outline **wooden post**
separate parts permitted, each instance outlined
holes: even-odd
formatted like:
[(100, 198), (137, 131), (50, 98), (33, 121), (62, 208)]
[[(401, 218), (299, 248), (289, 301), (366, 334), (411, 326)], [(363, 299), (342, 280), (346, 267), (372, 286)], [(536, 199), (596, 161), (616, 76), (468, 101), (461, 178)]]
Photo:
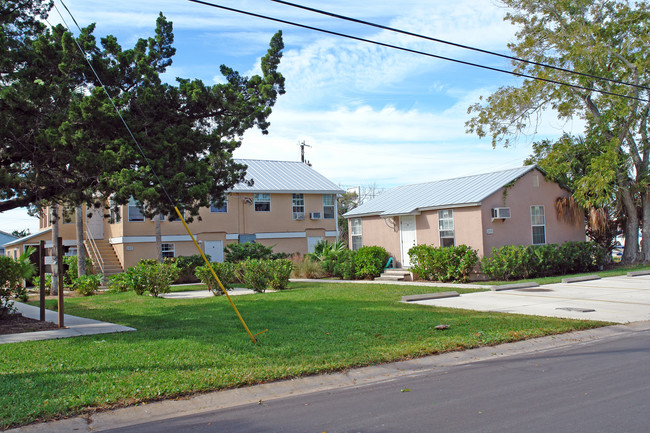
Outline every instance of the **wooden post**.
[(61, 237), (58, 237), (57, 242), (57, 256), (58, 278), (58, 327), (63, 329), (64, 325), (64, 311), (63, 278), (63, 241)]
[(40, 320), (45, 322), (45, 241), (41, 239), (39, 247), (39, 280), (40, 308)]

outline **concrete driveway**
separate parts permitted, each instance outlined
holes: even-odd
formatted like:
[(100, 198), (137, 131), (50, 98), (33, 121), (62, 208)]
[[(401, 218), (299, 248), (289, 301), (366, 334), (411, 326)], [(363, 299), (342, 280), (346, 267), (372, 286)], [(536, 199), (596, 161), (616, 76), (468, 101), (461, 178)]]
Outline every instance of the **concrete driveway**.
[(620, 276), (580, 282), (550, 284), (537, 287), (463, 294), (455, 297), (414, 301), (408, 303), (455, 308), (510, 313), (603, 321), (622, 323), (650, 320), (650, 274), (641, 276)]

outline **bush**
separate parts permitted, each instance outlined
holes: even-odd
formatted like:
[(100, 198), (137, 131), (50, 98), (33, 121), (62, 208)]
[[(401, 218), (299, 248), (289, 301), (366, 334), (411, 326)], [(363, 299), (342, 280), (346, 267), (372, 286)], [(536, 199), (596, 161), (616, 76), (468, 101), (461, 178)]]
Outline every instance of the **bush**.
[(133, 283), (131, 276), (128, 272), (117, 274), (109, 277), (108, 286), (110, 292), (126, 292), (133, 289), (134, 284)]
[(83, 275), (73, 280), (73, 285), (74, 289), (84, 296), (88, 296), (92, 295), (96, 292), (103, 281), (103, 277), (100, 275)]
[(358, 249), (354, 257), (355, 273), (356, 277), (363, 279), (369, 279), (380, 276), (389, 258), (389, 255), (384, 248), (376, 246), (365, 246)]
[(606, 255), (601, 247), (592, 242), (568, 242), (560, 245), (555, 244), (528, 246), (506, 246), (493, 249), (491, 255), (483, 258), (481, 265), (482, 271), (492, 279), (499, 280), (513, 280), (575, 273), (588, 272), (600, 269), (604, 263)]
[(436, 247), (428, 245), (418, 245), (411, 248), (408, 253), (411, 260), (411, 269), (419, 278), (429, 280), (446, 282), (451, 281), (467, 282), (471, 273), (478, 261), (478, 252), (465, 245), (446, 247)]
[(9, 298), (13, 295), (26, 302), (27, 298), (27, 294), (22, 282), (28, 279), (35, 273), (36, 269), (34, 265), (29, 261), (29, 257), (37, 250), (29, 246), (22, 255), (16, 260), (10, 258), (5, 256), (0, 256), (0, 317), (6, 314), (12, 313), (15, 309), (12, 302)]
[(352, 250), (346, 249), (338, 254), (336, 262), (333, 268), (333, 275), (340, 278), (347, 280), (352, 280), (356, 279), (356, 269), (355, 260), (356, 252)]
[(252, 242), (248, 242), (243, 244), (234, 243), (227, 245), (224, 249), (226, 262), (237, 263), (250, 259), (257, 259), (262, 260), (271, 259), (273, 255), (272, 249), (261, 244)]
[(243, 283), (248, 288), (260, 293), (264, 293), (269, 284), (271, 277), (267, 264), (265, 260), (251, 259), (240, 263)]
[[(196, 268), (205, 265), (205, 262), (200, 254), (188, 256), (179, 256), (169, 260), (177, 265), (179, 272), (179, 277), (173, 282), (177, 284), (188, 283), (193, 283), (198, 281), (196, 274)], [(206, 258), (210, 261), (210, 256), (206, 254)]]
[(136, 266), (132, 267), (127, 270), (133, 289), (138, 295), (142, 295), (147, 292), (156, 297), (162, 293), (168, 293), (170, 290), (170, 286), (174, 280), (178, 277), (179, 272), (176, 264), (167, 262), (159, 263), (154, 260), (141, 260)]
[[(46, 273), (45, 275), (44, 273), (45, 281), (45, 285), (44, 283), (45, 291), (46, 295), (50, 295), (51, 287), (52, 274), (48, 273)], [(33, 279), (34, 288), (37, 290), (40, 290), (40, 276), (35, 276)]]
[[(211, 264), (212, 268), (226, 290), (230, 290), (233, 288), (233, 284), (239, 282), (238, 273), (239, 265), (232, 263), (221, 263), (213, 262)], [(207, 286), (210, 291), (216, 296), (223, 295), (223, 292), (215, 280), (208, 266), (205, 264), (195, 269), (195, 274), (198, 279)]]
[[(66, 269), (64, 273), (64, 286), (74, 288), (74, 281), (78, 278), (77, 259), (77, 255), (73, 256), (67, 256), (63, 257), (64, 265)], [(87, 274), (91, 274), (94, 273), (92, 261), (89, 257), (85, 257), (86, 269)]]
[(267, 261), (266, 264), (267, 271), (270, 275), (269, 286), (274, 290), (283, 290), (288, 288), (289, 278), (293, 269), (293, 264), (290, 260), (284, 259), (275, 260)]

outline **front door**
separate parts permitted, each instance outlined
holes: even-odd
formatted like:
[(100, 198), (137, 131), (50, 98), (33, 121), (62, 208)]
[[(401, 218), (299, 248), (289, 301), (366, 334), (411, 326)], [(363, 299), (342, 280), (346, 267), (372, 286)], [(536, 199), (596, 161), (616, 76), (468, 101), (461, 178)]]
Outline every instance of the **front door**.
[(204, 241), (204, 254), (209, 255), (210, 257), (210, 261), (213, 262), (224, 263), (223, 246), (223, 241)]
[(416, 245), (416, 216), (402, 216), (400, 219), (400, 234), (402, 267), (410, 267), (410, 258), (408, 254), (409, 249)]
[(104, 239), (104, 211), (101, 207), (99, 208), (92, 208), (90, 211), (90, 215), (86, 215), (86, 226), (87, 230), (90, 234), (93, 239)]

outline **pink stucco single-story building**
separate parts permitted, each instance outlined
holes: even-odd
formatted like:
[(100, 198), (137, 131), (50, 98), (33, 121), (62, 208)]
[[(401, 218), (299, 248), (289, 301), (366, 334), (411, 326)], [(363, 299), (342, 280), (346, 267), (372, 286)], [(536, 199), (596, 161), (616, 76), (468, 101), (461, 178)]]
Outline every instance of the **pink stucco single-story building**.
[(396, 187), (346, 213), (344, 217), (348, 219), (350, 237), (349, 242), (353, 249), (374, 245), (384, 247), (391, 255), (399, 267), (410, 267), (408, 249), (419, 244), (445, 246), (465, 244), (477, 250), (480, 258), (489, 254), (493, 248), (508, 245), (537, 245), (585, 240), (585, 229), (582, 221), (571, 223), (565, 221), (556, 214), (555, 203), (557, 198), (570, 196), (570, 192), (564, 189), (554, 182), (547, 180), (543, 172), (534, 165), (514, 169), (432, 182)]

